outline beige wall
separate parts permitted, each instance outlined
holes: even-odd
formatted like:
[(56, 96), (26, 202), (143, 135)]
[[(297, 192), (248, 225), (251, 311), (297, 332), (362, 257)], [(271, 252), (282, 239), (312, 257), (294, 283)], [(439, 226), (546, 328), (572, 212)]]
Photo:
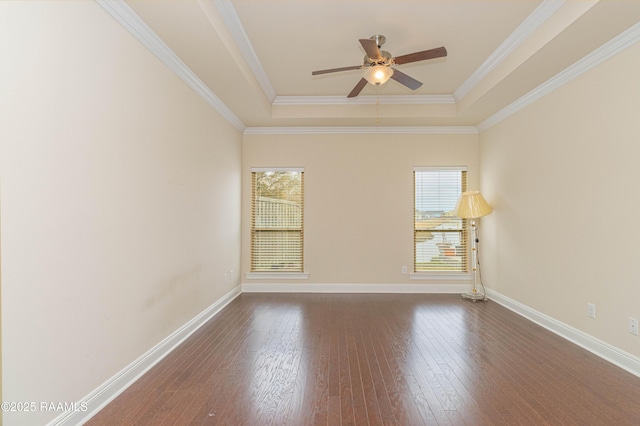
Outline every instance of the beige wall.
[[(343, 284), (378, 284), (417, 283), (401, 273), (402, 265), (412, 269), (413, 251), (413, 166), (469, 166), (469, 188), (476, 188), (478, 172), (478, 134), (415, 134), (344, 134), (338, 135), (304, 134), (288, 135), (244, 135), (243, 142), (243, 240), (242, 272), (249, 272), (250, 167), (305, 167), (305, 272), (309, 273), (309, 279), (296, 283)], [(243, 278), (243, 282), (254, 284), (258, 283)]]
[[(0, 141), (2, 256), (3, 397), (5, 401), (77, 402), (232, 289), (235, 283), (224, 283), (223, 274), (240, 268), (240, 223), (241, 135), (94, 2), (55, 2), (0, 2)], [(41, 425), (62, 413), (58, 412), (5, 413), (5, 424)]]
[[(480, 188), (496, 211), (482, 221), (483, 276), (486, 284), (500, 293), (640, 357), (640, 338), (627, 333), (627, 316), (640, 317), (638, 268), (640, 229), (631, 213), (639, 206), (632, 197), (640, 180), (638, 131), (640, 47), (636, 45), (480, 135), (394, 135), (382, 134), (248, 135), (242, 137), (94, 2), (0, 2), (0, 199), (2, 310), (2, 396), (5, 401), (73, 402), (82, 398), (230, 290), (236, 282), (223, 283), (223, 273), (248, 271), (250, 167), (305, 167), (305, 269), (310, 278), (298, 284), (419, 284), (400, 272), (412, 263), (412, 170), (413, 166), (468, 165), (470, 189)], [(42, 424), (61, 413), (7, 414), (7, 424)], [(597, 304), (597, 320), (586, 318), (587, 302)]]
[[(640, 338), (628, 333), (628, 316), (640, 318), (640, 225), (635, 214), (640, 208), (638, 184), (640, 180), (640, 129), (638, 125), (640, 106), (640, 45), (636, 44), (497, 125), (481, 134), (481, 186), (485, 196), (495, 209), (495, 213), (484, 220), (483, 257), (486, 284), (506, 296), (634, 355), (640, 356)], [(596, 304), (597, 319), (589, 319), (586, 314), (586, 303)]]

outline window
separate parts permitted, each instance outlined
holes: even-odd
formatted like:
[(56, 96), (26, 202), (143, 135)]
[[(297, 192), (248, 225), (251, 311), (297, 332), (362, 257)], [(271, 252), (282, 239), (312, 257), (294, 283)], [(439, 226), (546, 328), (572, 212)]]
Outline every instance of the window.
[(468, 271), (467, 226), (467, 220), (456, 217), (453, 211), (462, 192), (467, 190), (467, 173), (465, 167), (426, 167), (414, 169), (414, 272), (457, 272), (464, 273)]
[(303, 224), (304, 176), (304, 169), (252, 169), (251, 235), (251, 272), (303, 272), (303, 252), (304, 230)]

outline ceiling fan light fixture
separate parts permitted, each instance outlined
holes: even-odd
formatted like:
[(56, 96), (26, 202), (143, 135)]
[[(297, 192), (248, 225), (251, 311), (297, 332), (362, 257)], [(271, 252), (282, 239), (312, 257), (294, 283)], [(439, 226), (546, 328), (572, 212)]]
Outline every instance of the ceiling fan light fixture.
[(394, 71), (391, 67), (378, 65), (368, 68), (364, 77), (370, 83), (374, 85), (380, 85), (386, 83), (390, 79)]

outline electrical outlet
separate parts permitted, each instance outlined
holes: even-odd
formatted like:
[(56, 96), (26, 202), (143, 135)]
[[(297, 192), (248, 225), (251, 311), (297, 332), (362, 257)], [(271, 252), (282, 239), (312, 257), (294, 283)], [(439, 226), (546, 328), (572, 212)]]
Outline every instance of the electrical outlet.
[(594, 304), (588, 303), (587, 306), (587, 316), (590, 318), (595, 319), (596, 317), (596, 308)]
[(402, 266), (401, 273), (403, 274), (407, 274), (408, 268), (407, 270), (407, 266)]
[(629, 332), (632, 334), (639, 335), (638, 320), (638, 319), (631, 317), (629, 317)]

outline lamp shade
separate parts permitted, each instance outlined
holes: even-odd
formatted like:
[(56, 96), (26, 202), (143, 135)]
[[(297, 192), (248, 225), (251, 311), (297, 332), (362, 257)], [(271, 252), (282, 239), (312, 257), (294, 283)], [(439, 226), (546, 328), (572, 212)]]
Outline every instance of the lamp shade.
[(466, 192), (463, 192), (460, 197), (454, 210), (454, 214), (458, 217), (463, 218), (478, 218), (489, 214), (492, 212), (492, 208), (485, 200), (482, 196), (479, 191), (470, 191)]
[(388, 81), (393, 74), (394, 70), (390, 67), (377, 65), (370, 68), (366, 71), (365, 76), (368, 82), (374, 85), (378, 85), (383, 84)]

